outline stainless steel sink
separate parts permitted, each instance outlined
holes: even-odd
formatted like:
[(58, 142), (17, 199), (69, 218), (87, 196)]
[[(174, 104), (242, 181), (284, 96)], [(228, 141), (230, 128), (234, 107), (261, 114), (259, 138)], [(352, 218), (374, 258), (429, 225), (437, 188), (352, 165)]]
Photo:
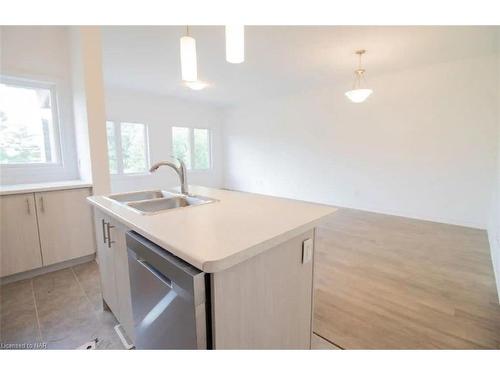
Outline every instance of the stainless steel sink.
[(149, 215), (172, 209), (200, 205), (215, 202), (215, 199), (199, 196), (178, 194), (161, 190), (155, 190), (151, 191), (145, 191), (126, 193), (114, 194), (107, 197), (107, 198), (120, 203), (142, 214)]
[(127, 203), (128, 206), (138, 211), (145, 213), (153, 213), (161, 211), (170, 209), (190, 206), (194, 206), (207, 203), (214, 202), (214, 200), (209, 198), (202, 197), (196, 196), (174, 196), (176, 197), (138, 201), (140, 202), (131, 202)]
[(169, 192), (158, 190), (152, 191), (140, 191), (136, 192), (124, 193), (115, 194), (108, 196), (108, 198), (116, 201), (124, 203), (129, 202), (146, 200), (167, 197), (171, 197), (175, 195), (175, 194)]

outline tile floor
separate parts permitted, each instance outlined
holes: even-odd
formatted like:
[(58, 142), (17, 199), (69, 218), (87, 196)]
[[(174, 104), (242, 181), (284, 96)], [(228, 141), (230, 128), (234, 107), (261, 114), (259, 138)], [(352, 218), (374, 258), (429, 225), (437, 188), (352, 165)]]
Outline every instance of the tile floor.
[[(15, 282), (0, 287), (0, 344), (5, 348), (21, 348), (56, 349), (74, 349), (96, 338), (98, 339), (96, 349), (124, 349), (113, 328), (118, 323), (111, 313), (102, 309), (102, 303), (97, 262), (93, 261), (81, 265), (39, 276), (32, 279)], [(313, 335), (312, 345), (314, 349), (339, 349), (319, 336)], [(24, 347), (17, 345), (29, 345)]]
[(111, 313), (102, 309), (98, 265), (94, 261), (69, 268), (57, 271), (30, 279), (0, 286), (0, 345), (4, 348), (16, 348), (18, 344), (38, 345), (38, 348), (57, 349), (74, 349), (89, 341), (98, 338), (96, 349), (124, 349), (113, 328), (118, 323)]

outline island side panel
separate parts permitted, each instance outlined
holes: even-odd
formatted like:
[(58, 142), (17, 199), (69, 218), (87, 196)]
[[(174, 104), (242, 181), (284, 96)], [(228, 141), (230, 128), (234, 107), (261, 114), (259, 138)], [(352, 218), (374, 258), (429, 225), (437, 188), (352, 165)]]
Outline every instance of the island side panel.
[(314, 230), (310, 230), (229, 269), (212, 274), (212, 314), (214, 349), (310, 349), (312, 329), (313, 256), (307, 263), (302, 263), (302, 242), (310, 238), (314, 239)]

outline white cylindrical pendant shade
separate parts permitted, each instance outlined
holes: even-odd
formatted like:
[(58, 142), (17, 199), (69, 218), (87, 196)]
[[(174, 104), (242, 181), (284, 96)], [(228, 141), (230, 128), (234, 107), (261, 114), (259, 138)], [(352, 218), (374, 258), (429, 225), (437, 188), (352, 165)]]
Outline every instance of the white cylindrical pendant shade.
[(373, 90), (369, 89), (354, 89), (356, 90), (351, 90), (346, 92), (345, 94), (352, 102), (357, 103), (361, 103), (365, 101), (373, 92)]
[(232, 63), (242, 63), (244, 60), (244, 25), (225, 25), (226, 51), (226, 58), (227, 62)]
[(182, 79), (184, 81), (197, 81), (197, 62), (196, 47), (196, 43), (195, 39), (189, 36), (183, 36), (180, 40), (181, 69)]

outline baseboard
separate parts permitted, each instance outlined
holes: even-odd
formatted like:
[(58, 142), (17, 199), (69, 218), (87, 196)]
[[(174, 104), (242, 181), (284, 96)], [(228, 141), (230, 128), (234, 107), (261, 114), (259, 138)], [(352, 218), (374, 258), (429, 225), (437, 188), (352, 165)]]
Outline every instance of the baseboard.
[(497, 295), (500, 305), (500, 244), (493, 230), (491, 228), (488, 232), (488, 236), (490, 248), (490, 252), (496, 284), (497, 291)]
[(95, 259), (95, 253), (89, 255), (78, 258), (73, 259), (59, 263), (23, 272), (7, 276), (0, 278), (0, 285), (3, 285), (18, 281), (32, 278), (40, 275), (70, 267), (78, 265), (84, 263), (89, 262)]
[(258, 192), (250, 190), (242, 190), (239, 188), (233, 188), (225, 186), (223, 190), (252, 193), (252, 194), (265, 195), (281, 198), (297, 200), (306, 202), (330, 205), (339, 208), (345, 208), (392, 216), (396, 216), (411, 219), (436, 223), (459, 226), (464, 227), (483, 230), (487, 230), (487, 226), (483, 223), (472, 221), (466, 221), (452, 218), (442, 217), (431, 215), (419, 215), (404, 211), (405, 210), (381, 209), (380, 207), (363, 205), (356, 205), (344, 204), (344, 202), (320, 200), (306, 200), (295, 196), (281, 195), (263, 192)]

